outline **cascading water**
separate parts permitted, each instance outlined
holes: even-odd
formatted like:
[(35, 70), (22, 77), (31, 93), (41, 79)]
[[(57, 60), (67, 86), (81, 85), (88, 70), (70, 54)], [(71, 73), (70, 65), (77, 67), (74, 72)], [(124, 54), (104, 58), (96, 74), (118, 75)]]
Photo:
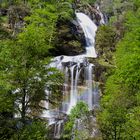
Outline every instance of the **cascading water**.
[(82, 13), (76, 13), (76, 17), (77, 15), (78, 22), (82, 28), (83, 29), (86, 41), (86, 49), (85, 47), (86, 51), (86, 57), (92, 57), (96, 58), (97, 56), (94, 45), (95, 41), (95, 37), (97, 29), (97, 27), (91, 19), (86, 15)]
[(54, 131), (54, 137), (58, 139), (60, 138), (61, 132), (62, 129), (61, 129), (63, 122), (63, 120), (58, 121), (56, 124), (55, 122)]
[(92, 84), (92, 70), (93, 64), (89, 64), (88, 69), (88, 77), (87, 82), (88, 80), (87, 84), (88, 90), (88, 103), (89, 109), (92, 109), (93, 102), (93, 98), (92, 93), (93, 93)]
[[(65, 76), (65, 79), (63, 91), (63, 100), (61, 110), (58, 111), (62, 112), (66, 114), (69, 114), (71, 110), (76, 104), (79, 100), (85, 101), (88, 105), (90, 110), (92, 110), (95, 104), (97, 105), (98, 103), (97, 98), (99, 97), (98, 93), (98, 89), (93, 89), (93, 77), (92, 79), (94, 65), (88, 62), (88, 57), (94, 58), (98, 57), (97, 56), (95, 49), (95, 37), (97, 29), (97, 27), (94, 23), (88, 16), (83, 13), (76, 13), (77, 21), (81, 27), (83, 31), (85, 36), (86, 44), (85, 48), (86, 52), (83, 54), (75, 56), (59, 56), (54, 58), (50, 64), (50, 67), (54, 67), (64, 72)], [(55, 124), (56, 122), (57, 127), (55, 126), (55, 135), (57, 138), (60, 134), (59, 135), (60, 130), (57, 130), (61, 128), (62, 122), (60, 123), (54, 121)], [(54, 117), (50, 112), (44, 112), (43, 116), (50, 117)], [(49, 106), (48, 103), (47, 106)]]
[(70, 97), (70, 103), (68, 112), (70, 112), (71, 108), (76, 105), (76, 104), (77, 96), (76, 98), (74, 87), (75, 89), (74, 85), (74, 81), (75, 83), (74, 78), (74, 69), (76, 65), (72, 65), (74, 66), (70, 67), (71, 77), (71, 84)]
[(105, 24), (105, 21), (104, 16), (100, 10), (100, 8), (97, 4), (98, 15), (99, 14), (101, 18), (100, 23), (101, 24)]

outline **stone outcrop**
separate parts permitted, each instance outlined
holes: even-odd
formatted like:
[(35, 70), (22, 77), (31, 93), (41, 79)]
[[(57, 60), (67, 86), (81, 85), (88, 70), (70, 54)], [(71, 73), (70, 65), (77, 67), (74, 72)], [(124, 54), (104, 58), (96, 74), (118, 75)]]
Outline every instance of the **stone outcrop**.
[(19, 5), (21, 6), (12, 5), (14, 6), (10, 6), (7, 11), (8, 16), (8, 20), (9, 28), (13, 31), (13, 35), (19, 32), (22, 27), (24, 27), (25, 23), (24, 19), (28, 14), (29, 16), (30, 12), (29, 8), (28, 8), (24, 5)]

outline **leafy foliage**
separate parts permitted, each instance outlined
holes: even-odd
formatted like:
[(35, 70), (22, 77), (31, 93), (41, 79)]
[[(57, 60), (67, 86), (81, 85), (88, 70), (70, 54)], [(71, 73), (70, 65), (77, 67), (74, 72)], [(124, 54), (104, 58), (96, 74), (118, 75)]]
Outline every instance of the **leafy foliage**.
[(100, 125), (100, 129), (102, 133), (103, 139), (123, 139), (121, 140), (130, 139), (136, 139), (136, 140), (140, 139), (139, 131), (140, 131), (139, 127), (140, 125), (138, 115), (140, 115), (140, 111), (139, 113), (138, 109), (140, 106), (139, 101), (140, 103), (140, 94), (139, 96), (140, 90), (140, 84), (139, 86), (140, 76), (139, 74), (140, 64), (139, 54), (140, 48), (139, 49), (140, 43), (140, 29), (138, 25), (140, 21), (139, 14), (139, 4), (134, 3), (134, 7), (138, 8), (133, 11), (129, 11), (126, 15), (125, 26), (126, 30), (123, 39), (118, 43), (117, 44), (117, 49), (115, 53), (116, 67), (113, 74), (108, 79), (106, 85), (106, 89), (103, 97), (101, 103), (101, 112), (100, 112), (98, 117), (98, 121)]
[(21, 128), (20, 131), (19, 131), (16, 133), (14, 135), (11, 140), (15, 140), (13, 139), (18, 140), (16, 139), (22, 140), (26, 140), (24, 139), (31, 140), (35, 139), (37, 140), (41, 139), (42, 140), (47, 140), (46, 135), (47, 129), (45, 125), (45, 123), (36, 120), (36, 121), (31, 122), (30, 124), (25, 126), (26, 127)]
[(115, 32), (115, 28), (114, 30), (111, 26), (103, 26), (99, 27), (99, 28), (97, 32), (96, 39), (96, 49), (98, 53), (98, 56), (103, 59), (104, 59), (105, 62), (112, 63), (113, 61), (113, 53), (115, 50), (115, 45), (117, 41), (117, 36)]
[(77, 120), (78, 119), (85, 117), (88, 113), (88, 107), (86, 103), (85, 105), (85, 103), (81, 101), (82, 102), (78, 102), (75, 107), (73, 107), (71, 111), (69, 116), (69, 120), (66, 124), (64, 128), (64, 132), (63, 137), (65, 139), (71, 139), (72, 137), (77, 135), (78, 133), (78, 131), (77, 130), (73, 130), (74, 126), (74, 124)]
[[(26, 17), (21, 21), (25, 23), (22, 29), (20, 26), (20, 32), (17, 32), (16, 36), (10, 38), (5, 36), (0, 43), (0, 74), (1, 72), (0, 81), (0, 116), (1, 120), (0, 127), (0, 139), (46, 139), (45, 135), (46, 133), (46, 124), (38, 122), (39, 121), (32, 122), (37, 116), (39, 117), (43, 110), (47, 109), (49, 108), (44, 107), (43, 102), (49, 102), (56, 105), (61, 99), (61, 90), (63, 79), (63, 75), (59, 71), (54, 68), (50, 68), (47, 66), (49, 63), (51, 58), (50, 56), (49, 49), (53, 47), (55, 42), (56, 34), (56, 26), (58, 19), (62, 18), (67, 19), (71, 17), (72, 9), (68, 7), (72, 4), (66, 4), (62, 1), (50, 1), (34, 0), (36, 1), (29, 0), (28, 2), (24, 1), (25, 7), (30, 9), (30, 14), (25, 15)], [(17, 9), (22, 3), (22, 1), (11, 1), (11, 4), (8, 0), (1, 4), (8, 4), (3, 7), (7, 8), (12, 5)], [(19, 10), (15, 10), (16, 14), (16, 19), (11, 18), (16, 21), (13, 24), (13, 28), (21, 19)], [(45, 92), (46, 88), (51, 94), (49, 97)], [(6, 22), (0, 26), (0, 31), (4, 26)], [(16, 120), (15, 116), (20, 117)], [(65, 12), (66, 8), (69, 11)], [(6, 32), (11, 33), (9, 30)], [(21, 6), (21, 12), (23, 9)]]

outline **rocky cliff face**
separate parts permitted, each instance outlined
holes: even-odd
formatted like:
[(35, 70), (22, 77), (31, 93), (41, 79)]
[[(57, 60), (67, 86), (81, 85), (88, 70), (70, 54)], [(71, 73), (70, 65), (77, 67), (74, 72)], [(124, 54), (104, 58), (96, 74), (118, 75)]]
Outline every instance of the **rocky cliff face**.
[(83, 31), (79, 30), (79, 26), (76, 20), (74, 19), (71, 21), (58, 21), (57, 26), (57, 39), (55, 44), (56, 44), (54, 48), (49, 51), (55, 56), (63, 55), (72, 56), (80, 54), (84, 52), (85, 51), (84, 46), (85, 44), (84, 35)]
[(100, 25), (101, 17), (102, 19), (101, 15), (100, 10), (98, 6), (99, 5), (93, 4), (92, 5), (88, 4), (84, 5), (78, 4), (76, 10), (76, 11), (85, 13), (87, 15), (93, 20), (96, 25)]

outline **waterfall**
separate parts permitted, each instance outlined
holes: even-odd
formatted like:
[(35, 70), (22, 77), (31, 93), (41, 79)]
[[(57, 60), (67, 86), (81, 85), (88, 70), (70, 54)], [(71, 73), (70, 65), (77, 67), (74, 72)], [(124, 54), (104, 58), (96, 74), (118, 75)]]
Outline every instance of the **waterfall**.
[(93, 93), (93, 108), (98, 107), (99, 107), (99, 96), (98, 85), (96, 83)]
[(62, 126), (64, 122), (65, 121), (62, 120), (58, 121), (56, 124), (55, 122), (54, 131), (54, 138), (59, 139), (61, 135)]
[(88, 103), (89, 109), (92, 109), (93, 102), (91, 101), (93, 100), (92, 93), (92, 89), (93, 91), (92, 86), (92, 70), (93, 64), (89, 64), (88, 69), (88, 81), (87, 85), (88, 89)]
[(75, 93), (74, 90), (74, 70), (75, 66), (74, 64), (71, 68), (70, 66), (71, 78), (71, 85), (70, 98), (70, 103), (68, 113), (69, 113), (72, 107), (76, 105), (76, 99), (77, 101), (76, 97), (77, 98), (74, 93)]
[[(77, 67), (75, 79), (75, 88), (74, 92), (76, 99), (78, 99), (78, 96), (77, 98), (78, 95), (77, 96), (78, 93), (77, 89), (79, 77), (81, 71), (81, 67), (80, 69), (79, 64)], [(76, 101), (77, 101), (77, 100), (76, 100)]]
[(68, 73), (68, 67), (66, 67), (65, 70), (65, 75), (64, 88), (64, 93), (67, 89), (67, 88), (68, 84), (67, 86), (69, 74)]
[[(61, 56), (55, 57), (50, 65), (51, 67), (55, 67), (61, 70), (65, 67), (65, 72), (64, 70), (65, 76), (64, 91), (64, 95), (67, 89), (67, 85), (70, 85), (70, 94), (69, 101), (67, 102), (69, 105), (66, 113), (69, 113), (73, 106), (75, 106), (77, 101), (81, 98), (89, 105), (89, 109), (92, 109), (93, 105), (93, 89), (92, 85), (93, 79), (92, 81), (93, 69), (93, 64), (90, 64), (87, 59), (89, 57), (91, 57), (96, 58), (97, 56), (95, 49), (95, 37), (97, 29), (97, 27), (93, 21), (86, 15), (83, 13), (76, 13), (77, 20), (83, 31), (85, 36), (86, 44), (85, 48), (86, 52), (83, 54), (82, 54), (75, 56)], [(78, 95), (78, 83), (79, 77), (82, 67), (83, 67), (87, 68), (86, 72), (87, 76), (86, 79), (87, 85), (86, 83), (87, 89), (87, 91), (82, 91), (88, 93), (85, 95), (81, 95), (84, 97), (80, 97), (80, 95)], [(66, 109), (63, 110), (64, 109), (63, 108), (67, 108), (66, 107), (62, 107), (62, 109), (65, 113)], [(68, 80), (69, 76), (68, 75), (70, 75), (70, 84)], [(64, 104), (65, 106), (65, 103)]]
[[(89, 62), (88, 61), (88, 57), (94, 58), (98, 57), (97, 56), (95, 49), (95, 37), (97, 29), (97, 27), (93, 21), (86, 15), (83, 13), (76, 13), (77, 21), (81, 27), (83, 31), (85, 36), (86, 44), (85, 48), (86, 52), (82, 54), (75, 56), (64, 56), (64, 55), (53, 58), (51, 63), (50, 63), (49, 67), (54, 67), (58, 69), (64, 73), (65, 75), (65, 80), (63, 88), (63, 101), (61, 106), (59, 110), (57, 111), (69, 114), (71, 110), (76, 104), (79, 100), (81, 100), (87, 103), (89, 107), (90, 110), (92, 110), (94, 106), (99, 101), (96, 101), (98, 94), (97, 90), (93, 89), (94, 88), (93, 83), (93, 67), (94, 65)], [(58, 124), (55, 131), (55, 135), (59, 135), (57, 133), (59, 128), (60, 128)], [(57, 117), (57, 113), (52, 113), (56, 114), (51, 117)], [(85, 71), (86, 75), (83, 74)], [(49, 111), (49, 117), (50, 115), (51, 114)]]
[(104, 16), (100, 10), (100, 8), (98, 4), (97, 7), (96, 7), (98, 11), (98, 15), (99, 14), (101, 19), (100, 20), (100, 24), (105, 24), (105, 21)]
[[(85, 53), (75, 56), (63, 56), (65, 55), (58, 56), (52, 59), (52, 60), (48, 67), (54, 67), (58, 69), (64, 73), (64, 78), (65, 78), (63, 86), (63, 101), (60, 107), (53, 109), (49, 105), (49, 103), (44, 104), (50, 109), (48, 111), (44, 112), (43, 117), (47, 117), (49, 121), (49, 124), (54, 126), (54, 137), (55, 139), (59, 139), (61, 137), (63, 125), (64, 123), (67, 119), (66, 114), (70, 113), (72, 108), (75, 106), (77, 102), (81, 100), (88, 104), (89, 110), (92, 110), (96, 107), (98, 107), (99, 97), (98, 86), (95, 86), (95, 84), (93, 81), (93, 71), (94, 65), (88, 61), (88, 58), (96, 58), (97, 56), (95, 49), (95, 37), (97, 29), (96, 25), (88, 16), (83, 13), (76, 13), (77, 21), (79, 24), (84, 33), (86, 44), (85, 49)], [(102, 17), (100, 12), (101, 19), (100, 23), (103, 23), (103, 14)], [(80, 124), (79, 120), (75, 125), (75, 127), (78, 126), (79, 128), (78, 124)], [(46, 94), (49, 94), (47, 90), (46, 88)]]

